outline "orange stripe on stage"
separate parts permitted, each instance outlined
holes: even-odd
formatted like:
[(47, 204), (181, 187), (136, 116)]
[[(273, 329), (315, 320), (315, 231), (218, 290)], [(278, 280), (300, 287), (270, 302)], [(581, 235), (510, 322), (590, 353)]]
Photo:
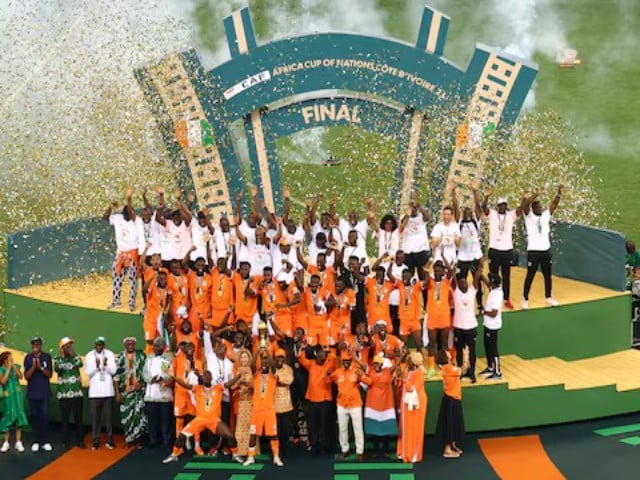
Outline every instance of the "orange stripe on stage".
[(538, 435), (519, 436), (481, 439), (478, 442), (483, 453), (495, 471), (502, 480), (524, 480), (531, 479), (560, 480), (566, 478), (557, 468), (548, 456)]
[(87, 449), (73, 448), (29, 477), (28, 480), (48, 480), (58, 478), (63, 478), (66, 480), (84, 480), (95, 477), (135, 450), (135, 448), (124, 448), (124, 440), (122, 436), (114, 435), (115, 449), (109, 450), (102, 443), (99, 450), (95, 451), (91, 450), (91, 439), (89, 438)]

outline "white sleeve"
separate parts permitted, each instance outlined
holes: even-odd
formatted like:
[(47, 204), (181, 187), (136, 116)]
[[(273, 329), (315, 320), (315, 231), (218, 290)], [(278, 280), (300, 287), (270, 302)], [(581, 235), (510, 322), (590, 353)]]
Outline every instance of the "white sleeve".
[(111, 351), (106, 354), (107, 360), (106, 372), (112, 376), (116, 374), (117, 368), (114, 355)]
[(204, 347), (205, 356), (212, 355), (214, 354), (213, 349), (210, 332), (209, 334), (208, 332), (203, 335)]
[(85, 362), (84, 366), (85, 372), (89, 378), (92, 378), (98, 371), (95, 360), (95, 355), (93, 351), (90, 351), (85, 357)]

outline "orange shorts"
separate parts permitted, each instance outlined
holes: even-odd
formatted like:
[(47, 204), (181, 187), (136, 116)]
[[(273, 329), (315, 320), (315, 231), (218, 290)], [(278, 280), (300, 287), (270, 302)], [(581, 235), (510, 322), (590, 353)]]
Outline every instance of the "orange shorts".
[(416, 331), (420, 331), (422, 327), (419, 320), (408, 320), (404, 321), (401, 318), (399, 328), (399, 333), (400, 337), (408, 336), (409, 335)]
[(180, 432), (186, 436), (192, 436), (200, 434), (203, 430), (208, 430), (215, 434), (217, 429), (218, 424), (221, 422), (220, 418), (212, 418), (196, 417), (188, 423), (188, 425)]
[(325, 324), (323, 327), (318, 325), (310, 327), (306, 335), (308, 344), (311, 346), (320, 345), (329, 345), (329, 327)]
[(195, 416), (195, 407), (193, 403), (189, 392), (180, 387), (176, 386), (175, 390), (174, 407), (174, 416), (181, 417), (189, 415), (191, 416)]
[(277, 437), (277, 422), (275, 409), (273, 410), (252, 411), (250, 422), (250, 430), (249, 432), (251, 435)]
[(448, 311), (444, 314), (433, 314), (429, 313), (427, 319), (427, 327), (429, 330), (434, 329), (446, 329), (451, 327), (451, 318)]

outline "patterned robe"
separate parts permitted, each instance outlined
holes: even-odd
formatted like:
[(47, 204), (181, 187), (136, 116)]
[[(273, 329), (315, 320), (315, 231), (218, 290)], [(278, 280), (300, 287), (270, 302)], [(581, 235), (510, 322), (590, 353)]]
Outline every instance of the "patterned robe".
[[(117, 369), (114, 381), (118, 383), (120, 393), (122, 397), (122, 402), (119, 407), (121, 422), (125, 435), (125, 441), (129, 444), (134, 442), (147, 432), (147, 418), (145, 412), (145, 404), (144, 400), (145, 390), (143, 383), (143, 372), (146, 356), (143, 351), (137, 350), (134, 353), (129, 355), (126, 351), (122, 351), (116, 358)], [(136, 383), (140, 383), (141, 387), (138, 391), (134, 388)]]

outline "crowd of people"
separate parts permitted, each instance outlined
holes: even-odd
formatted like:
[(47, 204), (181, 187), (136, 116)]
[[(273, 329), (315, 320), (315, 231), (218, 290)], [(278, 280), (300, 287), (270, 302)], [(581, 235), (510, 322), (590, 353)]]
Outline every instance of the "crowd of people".
[[(301, 224), (292, 219), (290, 194), (285, 188), (283, 216), (267, 211), (255, 188), (244, 216), (241, 195), (237, 197), (236, 216), (212, 219), (206, 208), (196, 209), (193, 196), (176, 193), (169, 203), (160, 187), (155, 208), (144, 191), (142, 213), (137, 214), (129, 189), (123, 209), (112, 203), (103, 216), (114, 227), (117, 250), (113, 264), (112, 309), (120, 308), (125, 276), (129, 283), (128, 307), (135, 312), (140, 278), (142, 283), (144, 348), (137, 348), (136, 338), (125, 338), (119, 355), (105, 348), (105, 338), (99, 337), (83, 361), (74, 351), (72, 338), (60, 339), (60, 353), (54, 360), (41, 350), (42, 339), (34, 339), (31, 364), (25, 360), (25, 375), (30, 385), (38, 379), (47, 384), (54, 369), (58, 374), (58, 395), (63, 423), (63, 441), (69, 445), (69, 415), (81, 430), (82, 399), (80, 368), (88, 375), (93, 448), (100, 448), (101, 424), (106, 430), (106, 448), (113, 448), (111, 425), (112, 401), (117, 401), (127, 445), (138, 447), (147, 436), (149, 445), (172, 447), (166, 463), (176, 461), (184, 451), (192, 448), (196, 454), (224, 452), (245, 465), (254, 464), (257, 451), (268, 446), (278, 467), (292, 445), (303, 445), (313, 454), (330, 453), (337, 447), (340, 458), (350, 454), (349, 429), (351, 425), (357, 459), (365, 459), (365, 436), (373, 441), (373, 455), (411, 462), (422, 461), (427, 399), (424, 381), (440, 372), (445, 388), (436, 430), (446, 458), (459, 458), (464, 434), (461, 380), (476, 382), (476, 341), (479, 315), (483, 320), (487, 368), (479, 373), (489, 379), (502, 379), (497, 342), (502, 310), (514, 308), (510, 300), (510, 270), (514, 260), (513, 227), (523, 216), (528, 238), (528, 267), (521, 308), (527, 308), (531, 284), (539, 266), (544, 276), (546, 302), (552, 307), (558, 304), (551, 294), (550, 220), (562, 196), (562, 184), (546, 210), (538, 198), (542, 191), (524, 192), (519, 206), (512, 211), (504, 197), (490, 208), (491, 189), (481, 192), (474, 184), (472, 205), (459, 206), (455, 187), (429, 235), (430, 214), (415, 196), (400, 217), (387, 213), (378, 221), (374, 203), (366, 198), (363, 219), (355, 209), (342, 218), (333, 199), (320, 214), (321, 196), (307, 199)], [(35, 444), (48, 450), (48, 396), (42, 400), (43, 387), (33, 387), (33, 395), (28, 394), (33, 425), (40, 424)], [(0, 384), (10, 393), (22, 374), (8, 354), (0, 357)], [(27, 419), (18, 405), (1, 418), (0, 433), (16, 426), (16, 450), (22, 448), (19, 431)], [(488, 223), (488, 272), (485, 276), (482, 221)], [(378, 251), (371, 257), (367, 241), (371, 236)], [(9, 450), (8, 432), (1, 451)], [(81, 444), (80, 429), (73, 440)]]

